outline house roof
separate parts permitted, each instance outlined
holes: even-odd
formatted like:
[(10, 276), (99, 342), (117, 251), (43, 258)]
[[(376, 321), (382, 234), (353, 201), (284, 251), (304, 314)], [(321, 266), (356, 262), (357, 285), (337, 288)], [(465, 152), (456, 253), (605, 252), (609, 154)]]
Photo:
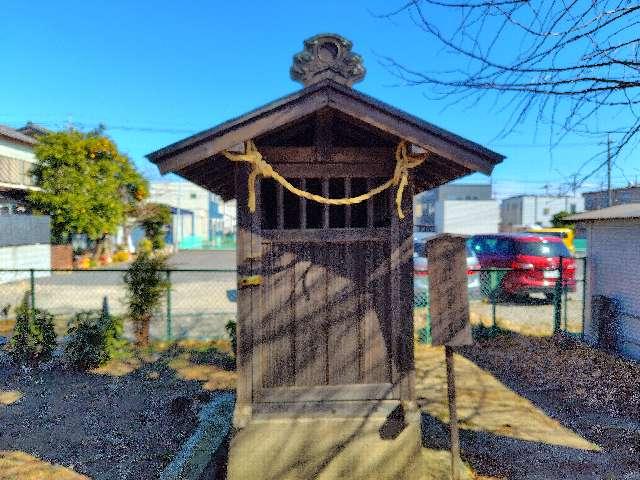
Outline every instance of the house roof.
[(35, 139), (16, 130), (12, 128), (2, 125), (0, 125), (0, 137), (4, 137), (22, 144), (29, 145), (34, 145), (38, 142)]
[[(212, 176), (232, 176), (233, 169), (228, 168), (228, 161), (220, 154), (223, 150), (231, 148), (247, 140), (255, 139), (328, 109), (354, 122), (359, 122), (387, 139), (404, 140), (435, 154), (439, 162), (438, 167), (442, 173), (438, 185), (470, 173), (479, 172), (490, 174), (496, 164), (500, 163), (505, 157), (476, 143), (466, 139), (330, 79), (324, 79), (307, 87), (240, 116), (151, 153), (147, 157), (160, 168), (161, 173), (174, 172), (228, 199), (234, 196), (229, 177), (221, 180), (226, 186), (219, 188)], [(427, 174), (429, 169), (417, 169), (416, 176)], [(208, 163), (206, 176), (202, 167), (204, 160)]]
[(16, 130), (19, 132), (34, 138), (36, 138), (41, 135), (46, 135), (44, 134), (50, 133), (50, 130), (46, 128), (29, 121), (26, 125)]
[(629, 204), (623, 204), (596, 210), (588, 211), (566, 217), (563, 220), (575, 222), (587, 222), (611, 220), (624, 219), (640, 219), (640, 203), (633, 203)]

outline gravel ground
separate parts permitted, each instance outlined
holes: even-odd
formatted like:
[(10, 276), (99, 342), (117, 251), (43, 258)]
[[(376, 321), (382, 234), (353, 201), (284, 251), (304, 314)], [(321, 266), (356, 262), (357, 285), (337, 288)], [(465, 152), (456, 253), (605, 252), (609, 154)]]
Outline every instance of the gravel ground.
[[(93, 372), (76, 372), (51, 364), (29, 370), (14, 367), (2, 362), (0, 366), (0, 415), (2, 426), (0, 430), (0, 452), (9, 451), (26, 458), (21, 466), (21, 458), (5, 459), (18, 472), (14, 478), (30, 479), (28, 471), (43, 462), (84, 474), (93, 479), (154, 479), (172, 459), (196, 425), (198, 412), (202, 404), (210, 400), (216, 390), (233, 388), (235, 377), (226, 353), (219, 353), (217, 349), (193, 351), (173, 348), (158, 354), (113, 362)], [(0, 467), (4, 460), (0, 453)]]
[(525, 442), (481, 432), (471, 432), (463, 435), (463, 446), (465, 457), (479, 473), (508, 479), (619, 479), (630, 480), (640, 478), (640, 364), (614, 356), (562, 337), (533, 338), (511, 333), (479, 341), (474, 345), (459, 350), (461, 354), (554, 420), (583, 439), (599, 447), (597, 451), (551, 445), (545, 441)]
[[(541, 296), (527, 297), (497, 302), (495, 308), (497, 325), (502, 328), (525, 335), (543, 336), (553, 335), (554, 305)], [(572, 293), (567, 296), (566, 310), (562, 309), (562, 328), (573, 333), (582, 333), (583, 304), (581, 295), (577, 293)], [(481, 323), (486, 326), (490, 326), (493, 322), (493, 306), (485, 301), (475, 300), (470, 302), (471, 319), (473, 323)]]

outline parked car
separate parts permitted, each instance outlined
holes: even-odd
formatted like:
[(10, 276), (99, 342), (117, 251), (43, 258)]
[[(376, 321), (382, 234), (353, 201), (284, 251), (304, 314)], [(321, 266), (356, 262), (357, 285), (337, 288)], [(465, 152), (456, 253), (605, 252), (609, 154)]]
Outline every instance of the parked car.
[[(414, 305), (419, 306), (424, 306), (428, 305), (428, 270), (427, 247), (426, 240), (419, 239), (414, 241), (414, 251), (413, 255), (414, 267)], [(479, 297), (480, 293), (480, 276), (479, 274), (480, 264), (476, 256), (467, 241), (467, 263), (468, 285), (469, 295), (472, 297)]]
[(481, 269), (506, 269), (498, 272), (483, 272), (481, 280), (483, 293), (495, 297), (502, 297), (516, 295), (527, 295), (533, 293), (542, 293), (549, 299), (553, 299), (557, 282), (560, 277), (560, 258), (562, 258), (562, 285), (565, 290), (575, 291), (575, 260), (561, 238), (552, 236), (524, 233), (526, 234), (504, 234), (478, 235), (471, 237), (470, 244), (480, 263)]
[(566, 228), (551, 227), (547, 228), (533, 228), (526, 231), (535, 235), (552, 236), (561, 238), (563, 242), (572, 254), (575, 254), (574, 235), (574, 231), (570, 228)]

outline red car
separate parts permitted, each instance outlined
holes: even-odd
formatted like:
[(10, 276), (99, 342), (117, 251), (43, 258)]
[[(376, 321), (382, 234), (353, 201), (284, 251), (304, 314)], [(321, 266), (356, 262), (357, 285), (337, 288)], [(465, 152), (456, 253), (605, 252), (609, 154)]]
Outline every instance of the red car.
[(534, 293), (543, 293), (548, 299), (552, 299), (555, 292), (556, 284), (560, 276), (560, 258), (562, 258), (562, 284), (565, 290), (575, 291), (575, 276), (576, 262), (569, 250), (565, 246), (561, 238), (528, 233), (526, 234), (501, 234), (479, 235), (473, 236), (470, 241), (472, 248), (478, 259), (482, 269), (506, 269), (498, 275), (501, 279), (488, 288), (494, 294), (504, 296)]

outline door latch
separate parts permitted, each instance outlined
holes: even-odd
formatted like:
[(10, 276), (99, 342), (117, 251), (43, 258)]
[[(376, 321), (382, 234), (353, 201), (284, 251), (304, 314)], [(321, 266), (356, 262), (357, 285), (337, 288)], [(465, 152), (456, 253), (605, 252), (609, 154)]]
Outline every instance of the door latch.
[(262, 284), (262, 276), (260, 275), (255, 275), (251, 276), (243, 277), (240, 279), (239, 286), (242, 288), (252, 286), (258, 286)]

